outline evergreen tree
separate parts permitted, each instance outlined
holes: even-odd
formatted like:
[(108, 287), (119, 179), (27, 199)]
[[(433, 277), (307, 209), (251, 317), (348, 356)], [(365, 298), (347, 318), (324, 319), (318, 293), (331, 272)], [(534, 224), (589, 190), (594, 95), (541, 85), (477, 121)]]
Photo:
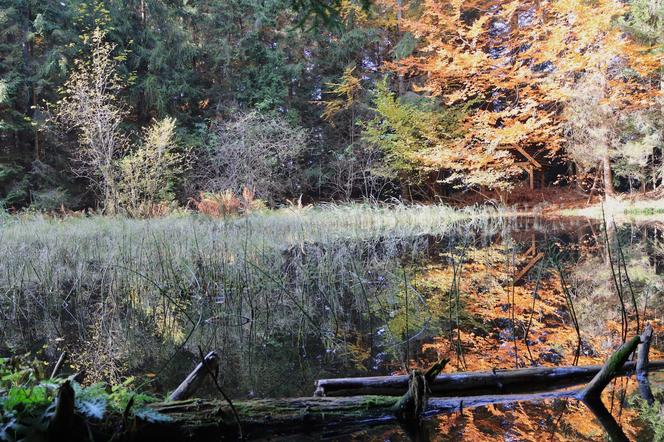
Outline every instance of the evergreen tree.
[(78, 2), (68, 2), (65, 8), (59, 2), (45, 2), (33, 0), (1, 0), (0, 5), (0, 82), (3, 86), (0, 101), (0, 191), (0, 201), (7, 205), (24, 204), (30, 201), (30, 189), (36, 186), (28, 172), (35, 167), (40, 167), (39, 172), (43, 172), (42, 166), (35, 166), (34, 162), (57, 163), (63, 153), (57, 146), (46, 144), (40, 134), (44, 121), (42, 109), (46, 101), (54, 100), (57, 96), (57, 90), (66, 77), (77, 42), (78, 33), (70, 27)]

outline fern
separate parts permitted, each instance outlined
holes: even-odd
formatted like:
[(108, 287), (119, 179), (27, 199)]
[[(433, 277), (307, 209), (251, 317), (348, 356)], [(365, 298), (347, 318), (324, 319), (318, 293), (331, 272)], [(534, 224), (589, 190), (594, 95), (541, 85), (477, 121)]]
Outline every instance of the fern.
[(10, 411), (15, 410), (26, 410), (41, 406), (48, 404), (51, 400), (48, 389), (45, 386), (39, 385), (38, 386), (25, 388), (21, 387), (12, 387), (4, 398), (0, 400), (0, 404), (4, 410)]

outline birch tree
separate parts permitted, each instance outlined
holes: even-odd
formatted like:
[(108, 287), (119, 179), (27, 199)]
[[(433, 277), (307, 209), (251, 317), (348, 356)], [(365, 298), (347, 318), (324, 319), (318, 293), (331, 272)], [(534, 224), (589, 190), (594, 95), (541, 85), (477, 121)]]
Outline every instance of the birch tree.
[(62, 98), (56, 104), (52, 119), (62, 130), (75, 132), (78, 142), (78, 146), (74, 153), (76, 174), (89, 180), (100, 198), (105, 213), (116, 213), (118, 209), (118, 170), (116, 159), (126, 150), (128, 141), (126, 135), (121, 129), (121, 125), (128, 111), (118, 97), (125, 84), (118, 73), (118, 64), (122, 58), (114, 56), (115, 45), (106, 41), (105, 32), (97, 27), (86, 39), (87, 56), (75, 61), (75, 65), (62, 90)]

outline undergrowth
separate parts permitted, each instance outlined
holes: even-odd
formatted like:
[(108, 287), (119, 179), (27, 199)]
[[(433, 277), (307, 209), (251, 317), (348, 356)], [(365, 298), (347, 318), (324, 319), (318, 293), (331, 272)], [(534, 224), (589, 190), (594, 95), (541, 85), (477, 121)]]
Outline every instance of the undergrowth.
[(655, 392), (655, 400), (653, 404), (649, 404), (639, 396), (635, 396), (632, 400), (632, 405), (636, 406), (639, 413), (639, 418), (645, 425), (648, 432), (648, 436), (652, 442), (664, 442), (664, 392)]
[(49, 423), (55, 412), (58, 390), (65, 381), (69, 381), (75, 393), (75, 408), (77, 415), (87, 420), (102, 421), (112, 414), (122, 414), (148, 421), (166, 421), (170, 418), (147, 407), (148, 404), (158, 401), (157, 397), (134, 390), (134, 377), (129, 377), (116, 386), (98, 382), (84, 387), (71, 378), (56, 377), (51, 378), (45, 374), (46, 363), (27, 354), (10, 358), (0, 358), (0, 441), (47, 441)]

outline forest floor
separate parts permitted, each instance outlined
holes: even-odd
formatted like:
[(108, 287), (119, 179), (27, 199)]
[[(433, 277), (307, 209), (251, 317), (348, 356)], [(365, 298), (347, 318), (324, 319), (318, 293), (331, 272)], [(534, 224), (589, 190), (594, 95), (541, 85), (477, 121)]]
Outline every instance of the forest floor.
[(506, 195), (501, 196), (495, 191), (486, 193), (478, 192), (457, 193), (443, 199), (444, 203), (454, 206), (465, 206), (477, 204), (485, 204), (487, 200), (491, 199), (504, 205), (513, 211), (528, 212), (549, 213), (567, 209), (580, 209), (601, 202), (601, 197), (597, 195), (590, 196), (576, 188), (551, 186), (531, 190), (528, 186), (518, 185)]

